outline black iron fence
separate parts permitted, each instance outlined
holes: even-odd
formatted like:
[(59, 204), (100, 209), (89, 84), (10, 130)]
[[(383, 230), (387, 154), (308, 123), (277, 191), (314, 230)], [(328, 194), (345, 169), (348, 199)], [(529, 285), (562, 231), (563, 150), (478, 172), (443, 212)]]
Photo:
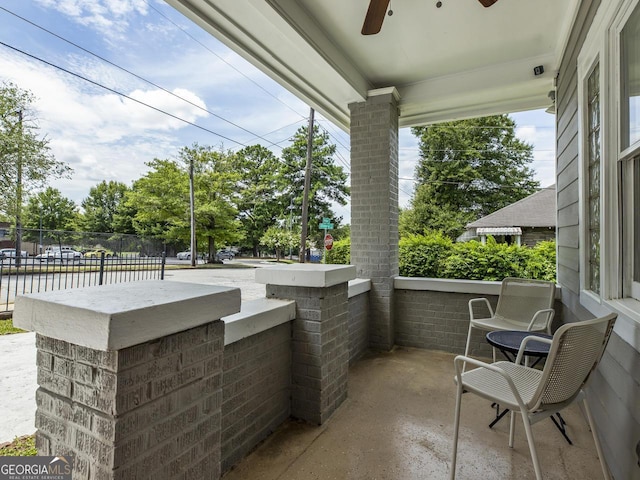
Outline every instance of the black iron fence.
[(16, 266), (16, 258), (5, 258), (0, 260), (0, 312), (11, 311), (16, 295), (48, 291), (144, 280), (158, 279), (164, 280), (165, 254), (128, 253), (120, 254), (106, 249), (89, 251), (76, 255), (54, 247), (46, 253), (19, 259)]

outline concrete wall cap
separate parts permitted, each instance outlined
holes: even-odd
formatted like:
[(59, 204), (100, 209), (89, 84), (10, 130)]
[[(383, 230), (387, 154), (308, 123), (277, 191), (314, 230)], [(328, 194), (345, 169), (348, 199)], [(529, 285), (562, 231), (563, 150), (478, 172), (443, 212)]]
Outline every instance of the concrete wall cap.
[(20, 328), (36, 332), (45, 336), (100, 350), (117, 350), (166, 336), (217, 320), (224, 316), (240, 311), (240, 290), (236, 288), (154, 280), (45, 292), (16, 297), (14, 313), (14, 324)]
[(353, 280), (349, 281), (348, 292), (348, 299), (353, 297), (371, 291), (371, 280), (367, 279), (362, 279), (358, 278)]
[(255, 279), (257, 283), (285, 286), (312, 287), (328, 287), (342, 283), (345, 283), (356, 278), (356, 268), (352, 265), (338, 265), (306, 264), (294, 264), (282, 266), (273, 266), (257, 269)]
[(225, 345), (229, 345), (242, 339), (257, 334), (295, 319), (296, 315), (296, 303), (292, 300), (282, 300), (261, 298), (241, 303), (241, 312), (222, 318), (225, 323)]
[[(412, 277), (396, 277), (394, 280), (394, 288), (399, 290), (438, 291), (442, 292), (461, 293), (488, 295), (499, 295), (501, 288), (501, 281), (495, 281), (466, 280), (458, 279), (446, 279), (434, 278)], [(556, 299), (561, 299), (562, 291), (560, 286), (556, 284)]]

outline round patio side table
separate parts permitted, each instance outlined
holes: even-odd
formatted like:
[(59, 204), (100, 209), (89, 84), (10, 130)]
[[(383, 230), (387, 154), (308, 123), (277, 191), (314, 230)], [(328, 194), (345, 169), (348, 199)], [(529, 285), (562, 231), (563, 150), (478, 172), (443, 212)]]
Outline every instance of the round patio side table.
[[(540, 333), (524, 331), (516, 331), (506, 330), (504, 331), (491, 331), (486, 334), (486, 339), (489, 344), (500, 350), (507, 360), (514, 363), (524, 337), (534, 336), (546, 339), (553, 339), (551, 335)], [(544, 358), (548, 356), (550, 344), (533, 340), (528, 342), (522, 354), (526, 357), (535, 357), (536, 359), (531, 366), (533, 368)], [(557, 419), (553, 416), (550, 417), (567, 442), (572, 445), (572, 443), (566, 432), (565, 423), (561, 415), (557, 414)], [(496, 412), (496, 418), (490, 423), (489, 427), (491, 428), (510, 411), (506, 409), (501, 412), (499, 405), (495, 404)]]

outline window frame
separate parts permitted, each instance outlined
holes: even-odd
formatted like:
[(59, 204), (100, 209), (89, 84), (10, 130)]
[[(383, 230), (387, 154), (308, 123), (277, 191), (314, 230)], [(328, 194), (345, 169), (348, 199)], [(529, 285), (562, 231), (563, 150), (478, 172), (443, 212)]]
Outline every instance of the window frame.
[[(623, 220), (621, 210), (623, 204), (622, 163), (630, 158), (636, 146), (620, 151), (622, 129), (619, 128), (620, 118), (621, 79), (620, 34), (634, 8), (640, 4), (640, 0), (610, 0), (601, 2), (578, 55), (577, 73), (578, 133), (579, 247), (579, 305), (595, 316), (603, 316), (614, 311), (619, 314), (615, 329), (618, 335), (640, 352), (640, 302), (626, 295), (623, 275), (624, 269), (624, 245)], [(601, 265), (606, 261), (607, 268), (601, 271), (601, 297), (595, 296), (585, 289), (585, 252), (584, 223), (585, 218), (584, 185), (584, 132), (584, 80), (596, 58), (600, 60), (601, 78), (601, 93), (602, 153), (601, 200), (604, 204), (601, 214), (601, 248), (600, 255)]]

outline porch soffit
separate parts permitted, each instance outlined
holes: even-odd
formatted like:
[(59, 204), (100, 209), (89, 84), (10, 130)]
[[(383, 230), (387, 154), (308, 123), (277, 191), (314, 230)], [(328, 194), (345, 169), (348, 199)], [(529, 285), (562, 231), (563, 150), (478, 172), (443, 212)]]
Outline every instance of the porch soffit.
[[(483, 8), (477, 0), (444, 0), (441, 8), (435, 7), (436, 1), (422, 0), (393, 1), (390, 5), (393, 15), (386, 17), (381, 32), (372, 36), (362, 36), (359, 32), (370, 0), (242, 0), (166, 0), (173, 6), (301, 99), (308, 103), (345, 130), (349, 128), (349, 103), (366, 100), (369, 90), (394, 86), (400, 93), (400, 126), (405, 127), (453, 119), (547, 107), (551, 104), (548, 97), (580, 0), (503, 0), (488, 8)], [(545, 73), (536, 77), (532, 69), (538, 65), (544, 66)]]

